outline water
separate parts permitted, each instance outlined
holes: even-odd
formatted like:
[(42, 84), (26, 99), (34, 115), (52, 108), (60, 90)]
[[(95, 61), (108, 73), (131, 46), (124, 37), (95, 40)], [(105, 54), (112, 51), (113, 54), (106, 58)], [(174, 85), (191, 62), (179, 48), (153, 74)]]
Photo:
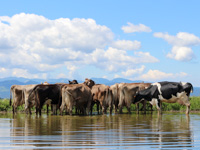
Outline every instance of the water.
[(133, 114), (121, 114), (123, 115), (116, 114), (110, 115), (82, 116), (55, 116), (43, 114), (40, 118), (35, 116), (36, 115), (28, 116), (24, 114), (18, 114), (13, 118), (11, 114), (0, 114), (0, 149), (77, 149), (143, 149), (147, 150), (168, 149), (200, 149), (200, 114), (190, 114), (189, 118), (186, 115), (178, 113), (167, 113), (160, 116), (153, 114), (141, 115)]

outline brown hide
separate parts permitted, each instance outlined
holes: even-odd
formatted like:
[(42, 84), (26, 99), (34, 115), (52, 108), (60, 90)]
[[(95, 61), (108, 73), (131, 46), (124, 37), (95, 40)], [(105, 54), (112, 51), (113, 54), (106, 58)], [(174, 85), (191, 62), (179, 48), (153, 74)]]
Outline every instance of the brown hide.
[(83, 84), (87, 85), (90, 89), (91, 88), (95, 85), (95, 82), (93, 80), (86, 78)]
[(112, 90), (111, 92), (110, 87), (103, 84), (97, 84), (93, 86), (92, 89), (93, 101), (97, 103), (99, 102), (102, 108), (104, 114), (105, 113), (106, 113), (108, 106), (110, 109), (110, 114), (112, 113), (113, 105), (112, 94)]
[[(135, 95), (137, 91), (142, 90), (149, 87), (152, 84), (148, 83), (118, 83), (120, 84), (116, 84), (112, 86), (111, 86), (113, 93), (115, 108), (115, 111), (117, 111), (117, 107), (120, 107), (119, 108), (119, 112), (122, 113), (122, 110), (123, 106), (126, 106), (128, 110), (129, 114), (130, 112), (130, 106), (134, 98), (134, 94)], [(134, 87), (138, 87), (138, 89), (133, 89)], [(142, 101), (145, 103), (144, 106), (145, 106), (146, 102), (145, 104), (146, 101)], [(118, 106), (117, 105), (118, 102)], [(145, 107), (144, 108), (145, 110)]]
[[(24, 86), (25, 85), (12, 85), (10, 91), (11, 95), (10, 93), (10, 104), (12, 103), (13, 113), (13, 114), (16, 113), (16, 110), (18, 106), (23, 105), (25, 101), (24, 100), (23, 92)], [(11, 99), (13, 99), (13, 100), (11, 103)]]
[[(87, 86), (84, 84), (70, 84), (72, 85), (67, 85), (62, 87), (62, 103), (60, 108), (61, 110), (61, 115), (65, 107), (66, 106), (69, 113), (72, 115), (72, 111), (73, 107), (74, 106), (82, 111), (83, 114), (87, 114), (89, 112), (91, 103), (92, 101), (92, 96), (91, 89)], [(86, 111), (87, 108), (87, 113)]]

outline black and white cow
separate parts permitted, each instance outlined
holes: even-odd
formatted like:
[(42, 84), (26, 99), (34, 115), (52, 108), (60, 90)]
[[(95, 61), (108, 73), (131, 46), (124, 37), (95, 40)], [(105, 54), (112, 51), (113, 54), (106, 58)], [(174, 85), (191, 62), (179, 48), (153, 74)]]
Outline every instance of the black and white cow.
[(137, 103), (141, 101), (141, 100), (145, 100), (150, 101), (150, 102), (152, 105), (156, 105), (160, 113), (161, 113), (161, 104), (162, 102), (173, 103), (177, 102), (187, 107), (186, 114), (189, 114), (190, 103), (189, 100), (190, 93), (193, 91), (193, 87), (191, 83), (177, 82), (170, 82), (164, 81), (166, 82), (158, 82), (151, 84), (151, 86), (144, 90), (138, 92), (136, 95), (133, 103)]

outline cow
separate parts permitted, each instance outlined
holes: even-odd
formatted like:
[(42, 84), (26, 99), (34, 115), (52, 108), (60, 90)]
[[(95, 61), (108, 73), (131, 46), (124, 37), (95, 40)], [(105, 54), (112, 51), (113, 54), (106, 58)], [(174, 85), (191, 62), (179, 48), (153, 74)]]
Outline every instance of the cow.
[(126, 107), (128, 111), (128, 113), (131, 113), (130, 108), (130, 107), (133, 102), (134, 97), (136, 94), (137, 91), (138, 93), (139, 88), (140, 87), (134, 84), (122, 83), (119, 86), (119, 103), (118, 105), (119, 109), (119, 113), (122, 113), (122, 110), (123, 106), (127, 106)]
[[(49, 100), (51, 101), (51, 104), (60, 106), (61, 102), (61, 88), (60, 86), (56, 84), (53, 84), (45, 85), (40, 84), (36, 86), (35, 87), (32, 91), (28, 98), (29, 103), (31, 103), (31, 101), (30, 100), (33, 95), (35, 98), (35, 102), (36, 114), (40, 113), (39, 114), (41, 117), (41, 110), (46, 101)], [(32, 104), (28, 105), (31, 106), (31, 105)]]
[(73, 80), (73, 81), (68, 80), (69, 84), (78, 84), (77, 80)]
[[(10, 107), (12, 104), (12, 108), (13, 114), (15, 114), (18, 106), (23, 105), (25, 101), (24, 100), (23, 92), (24, 86), (25, 85), (12, 85), (10, 89), (10, 103)], [(11, 101), (12, 100), (13, 98), (13, 101)]]
[(115, 107), (115, 113), (117, 113), (119, 101), (119, 84), (121, 83), (117, 83), (115, 84), (110, 86), (110, 88), (112, 91), (113, 99), (113, 103)]
[(99, 115), (99, 105), (101, 105), (103, 112), (104, 115), (107, 111), (108, 106), (110, 110), (110, 114), (112, 113), (113, 105), (113, 100), (112, 91), (109, 86), (107, 86), (103, 84), (95, 84), (95, 82), (91, 79), (86, 78), (84, 82), (84, 84), (91, 88), (92, 93), (93, 97), (92, 103), (91, 106), (91, 113), (92, 115), (92, 110), (95, 103), (97, 106), (97, 111)]
[(186, 114), (189, 114), (190, 103), (189, 100), (190, 93), (193, 91), (193, 87), (191, 83), (179, 82), (172, 82), (165, 81), (161, 82), (157, 82), (152, 84), (148, 88), (138, 92), (135, 97), (134, 102), (135, 103), (137, 103), (144, 99), (148, 101), (153, 105), (157, 105), (156, 106), (159, 111), (160, 114), (161, 112), (162, 102), (173, 103), (178, 102), (178, 103), (186, 106), (187, 107), (186, 112)]
[[(29, 97), (30, 94), (35, 87), (36, 86), (38, 85), (36, 84), (31, 84), (33, 85), (28, 85), (24, 86), (23, 92), (25, 104), (25, 111), (28, 115), (28, 113), (31, 114), (32, 114), (31, 111), (32, 106), (33, 107), (35, 103), (35, 99), (34, 95), (33, 95)], [(30, 100), (31, 102), (32, 103), (29, 102)]]
[(91, 108), (91, 114), (92, 112), (92, 108), (95, 103), (97, 104), (97, 110), (99, 115), (99, 104), (100, 104), (102, 108), (103, 114), (106, 114), (108, 106), (110, 110), (110, 114), (112, 114), (113, 105), (112, 90), (111, 92), (110, 87), (103, 84), (95, 84), (92, 88), (93, 101), (93, 104)]
[[(29, 97), (29, 96), (34, 88), (39, 84), (32, 84), (30, 85), (25, 85), (23, 91), (24, 98), (25, 104), (25, 111), (27, 114), (29, 114), (27, 113), (32, 114), (31, 112), (31, 108), (35, 105), (35, 98), (33, 94)], [(46, 85), (50, 84), (49, 83), (45, 81), (46, 82), (44, 82), (40, 84)], [(48, 115), (48, 111), (49, 103), (46, 103), (47, 107), (47, 113)]]
[(84, 82), (85, 86), (86, 84), (90, 89), (94, 86), (92, 85), (95, 85), (95, 82), (93, 80), (86, 78)]
[[(127, 95), (128, 93), (131, 94), (134, 96), (135, 91), (133, 89), (133, 93), (131, 93), (131, 90), (130, 89), (134, 87), (139, 87), (139, 91), (149, 87), (152, 84), (150, 83), (117, 83), (115, 84), (110, 87), (112, 91), (113, 95), (113, 102), (115, 106), (115, 113), (117, 113), (117, 110), (119, 106), (122, 108), (119, 108), (122, 109), (123, 102), (125, 105), (125, 100), (128, 105), (132, 104), (130, 103), (132, 102), (134, 97), (129, 97), (128, 99), (128, 96), (130, 95)], [(146, 112), (146, 101), (142, 101), (143, 105), (143, 109), (145, 114)], [(139, 114), (139, 104), (137, 104), (137, 111)], [(126, 92), (124, 91), (128, 90), (129, 87), (129, 91), (129, 93), (128, 91)], [(120, 110), (120, 114), (121, 113), (123, 112)], [(129, 108), (131, 106), (128, 106), (128, 110)], [(125, 89), (125, 87), (128, 87), (128, 88)], [(126, 93), (126, 95), (124, 95), (125, 93)], [(121, 95), (122, 93), (122, 97)], [(120, 100), (120, 104), (119, 102)], [(128, 104), (129, 102), (130, 104)]]
[[(66, 105), (68, 111), (70, 115), (72, 115), (72, 111), (73, 107), (74, 106), (80, 110), (84, 115), (88, 113), (90, 109), (92, 100), (92, 96), (91, 89), (87, 86), (84, 84), (70, 84), (62, 87), (62, 103), (60, 107), (60, 112), (62, 116), (63, 111)], [(87, 112), (86, 110), (87, 108)]]

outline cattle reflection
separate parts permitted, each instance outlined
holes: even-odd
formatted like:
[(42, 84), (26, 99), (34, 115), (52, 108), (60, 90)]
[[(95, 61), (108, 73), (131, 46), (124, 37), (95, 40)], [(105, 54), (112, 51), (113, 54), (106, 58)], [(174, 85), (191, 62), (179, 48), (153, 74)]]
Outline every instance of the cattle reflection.
[(100, 145), (104, 148), (114, 148), (126, 146), (130, 147), (139, 146), (149, 146), (146, 148), (150, 148), (154, 147), (158, 149), (163, 148), (169, 148), (192, 147), (192, 143), (190, 127), (190, 120), (184, 115), (169, 115), (165, 114), (159, 117), (155, 114), (141, 115), (132, 114), (132, 115), (125, 114), (119, 115), (75, 116), (52, 116), (42, 115), (41, 117), (18, 115), (12, 121), (11, 135), (13, 140), (12, 143), (20, 143), (24, 146), (29, 146), (40, 147), (47, 146), (70, 147), (77, 147), (86, 149), (89, 147), (97, 148), (98, 150)]

